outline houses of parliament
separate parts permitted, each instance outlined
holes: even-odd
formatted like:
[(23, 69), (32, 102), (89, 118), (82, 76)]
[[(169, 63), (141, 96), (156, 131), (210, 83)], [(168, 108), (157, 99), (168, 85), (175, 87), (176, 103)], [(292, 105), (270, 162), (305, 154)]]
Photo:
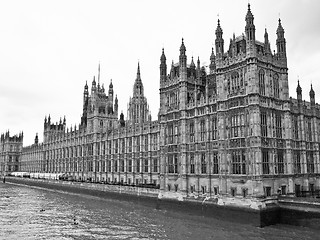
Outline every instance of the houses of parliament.
[(37, 135), (33, 145), (23, 147), (23, 134), (12, 136), (7, 132), (1, 135), (0, 156), (1, 172), (20, 171), (46, 173), (63, 173), (69, 180), (80, 181), (101, 182), (113, 184), (156, 186), (164, 193), (174, 193), (186, 197), (197, 195), (208, 196), (222, 195), (234, 197), (250, 197), (271, 196), (278, 193), (287, 194), (320, 188), (320, 107), (315, 101), (315, 92), (310, 86), (310, 101), (302, 100), (302, 89), (297, 81), (296, 98), (289, 97), (285, 31), (279, 18), (276, 33), (276, 51), (271, 51), (267, 29), (262, 42), (256, 39), (254, 18), (249, 5), (245, 18), (245, 33), (231, 38), (229, 48), (225, 49), (223, 33), (223, 22), (218, 21), (215, 33), (215, 47), (211, 53), (209, 69), (201, 65), (199, 59), (187, 59), (186, 47), (183, 38), (180, 47), (179, 61), (168, 66), (164, 49), (160, 57), (160, 106), (157, 120), (152, 120), (144, 90), (139, 63), (133, 87), (133, 94), (129, 101), (126, 119), (123, 113), (119, 114), (117, 97), (112, 86), (117, 83), (111, 81), (107, 90), (100, 83), (100, 72), (93, 80), (90, 87), (85, 83), (83, 94), (83, 110), (80, 125), (68, 128), (64, 117), (53, 121), (50, 115), (45, 117), (43, 128), (43, 143), (39, 143)]

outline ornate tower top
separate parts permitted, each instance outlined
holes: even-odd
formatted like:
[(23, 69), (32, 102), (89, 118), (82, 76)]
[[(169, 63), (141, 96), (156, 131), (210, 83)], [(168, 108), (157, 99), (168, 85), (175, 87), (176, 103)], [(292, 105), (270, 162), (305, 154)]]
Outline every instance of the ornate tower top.
[(184, 44), (184, 40), (182, 37), (182, 43), (180, 47), (180, 55), (185, 55), (186, 49), (185, 45)]
[(298, 100), (302, 100), (302, 89), (299, 83), (299, 79), (298, 81), (298, 84), (296, 90), (297, 94), (297, 98)]

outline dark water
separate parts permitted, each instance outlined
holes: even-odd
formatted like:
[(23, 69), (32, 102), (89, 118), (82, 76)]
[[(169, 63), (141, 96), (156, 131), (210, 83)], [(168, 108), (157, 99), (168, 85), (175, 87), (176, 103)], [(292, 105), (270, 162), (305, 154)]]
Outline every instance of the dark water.
[(104, 199), (89, 196), (75, 195), (39, 189), (0, 183), (0, 239), (231, 239), (235, 240), (240, 239), (320, 239), (320, 230), (284, 225), (279, 225), (260, 228), (245, 224), (232, 223), (212, 218), (208, 218), (175, 211), (160, 210), (135, 202)]

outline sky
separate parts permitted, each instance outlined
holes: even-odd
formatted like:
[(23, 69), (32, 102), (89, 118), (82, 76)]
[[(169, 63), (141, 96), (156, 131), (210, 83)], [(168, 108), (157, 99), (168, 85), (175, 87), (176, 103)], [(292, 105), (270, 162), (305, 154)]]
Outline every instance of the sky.
[[(159, 67), (162, 48), (164, 48), (169, 70), (172, 61), (178, 62), (180, 45), (183, 37), (187, 51), (188, 63), (199, 56), (202, 65), (208, 65), (212, 47), (214, 47), (215, 33), (218, 18), (220, 19), (226, 50), (233, 33), (237, 36), (244, 34), (248, 0), (230, 1), (205, 0), (193, 1), (189, 0), (179, 1), (165, 0), (159, 1), (143, 0), (93, 1), (69, 0), (27, 0), (0, 1), (0, 133), (10, 130), (11, 135), (24, 131), (24, 146), (31, 145), (37, 132), (41, 143), (43, 139), (43, 128), (44, 118), (50, 114), (53, 123), (66, 116), (67, 127), (78, 125), (82, 114), (83, 90), (86, 80), (90, 88), (94, 76), (97, 76), (99, 62), (101, 71), (100, 80), (107, 90), (111, 79), (119, 102), (119, 114), (122, 110), (127, 117), (127, 105), (133, 92), (133, 86), (136, 76), (138, 61), (140, 61), (141, 77), (153, 120), (156, 120), (159, 108)], [(316, 102), (320, 102), (320, 15), (320, 0), (250, 0), (256, 31), (256, 39), (263, 42), (265, 28), (267, 28), (272, 51), (276, 49), (276, 32), (279, 16), (284, 27), (287, 47), (289, 90), (290, 96), (296, 98), (296, 86), (299, 77), (303, 98), (308, 102), (311, 82), (316, 93)]]

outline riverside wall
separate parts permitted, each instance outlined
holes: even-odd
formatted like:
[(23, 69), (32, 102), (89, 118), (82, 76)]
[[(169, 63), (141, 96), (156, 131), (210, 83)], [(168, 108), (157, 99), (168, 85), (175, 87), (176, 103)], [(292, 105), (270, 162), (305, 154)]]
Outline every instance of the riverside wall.
[(179, 194), (174, 192), (170, 193), (161, 191), (158, 189), (129, 186), (114, 185), (80, 182), (61, 181), (55, 180), (34, 179), (14, 177), (6, 177), (6, 183), (10, 184), (25, 185), (32, 187), (44, 188), (53, 191), (61, 191), (73, 194), (85, 194), (104, 198), (115, 199), (130, 201), (137, 203), (142, 203), (151, 207), (175, 211), (183, 211), (192, 214), (202, 215), (205, 217), (212, 217), (231, 222), (237, 222), (262, 227), (279, 223), (289, 224), (317, 228), (320, 226), (320, 203), (315, 200), (303, 201), (296, 198), (284, 197), (269, 199), (257, 199), (233, 198), (221, 196), (211, 197), (192, 197), (184, 198)]

